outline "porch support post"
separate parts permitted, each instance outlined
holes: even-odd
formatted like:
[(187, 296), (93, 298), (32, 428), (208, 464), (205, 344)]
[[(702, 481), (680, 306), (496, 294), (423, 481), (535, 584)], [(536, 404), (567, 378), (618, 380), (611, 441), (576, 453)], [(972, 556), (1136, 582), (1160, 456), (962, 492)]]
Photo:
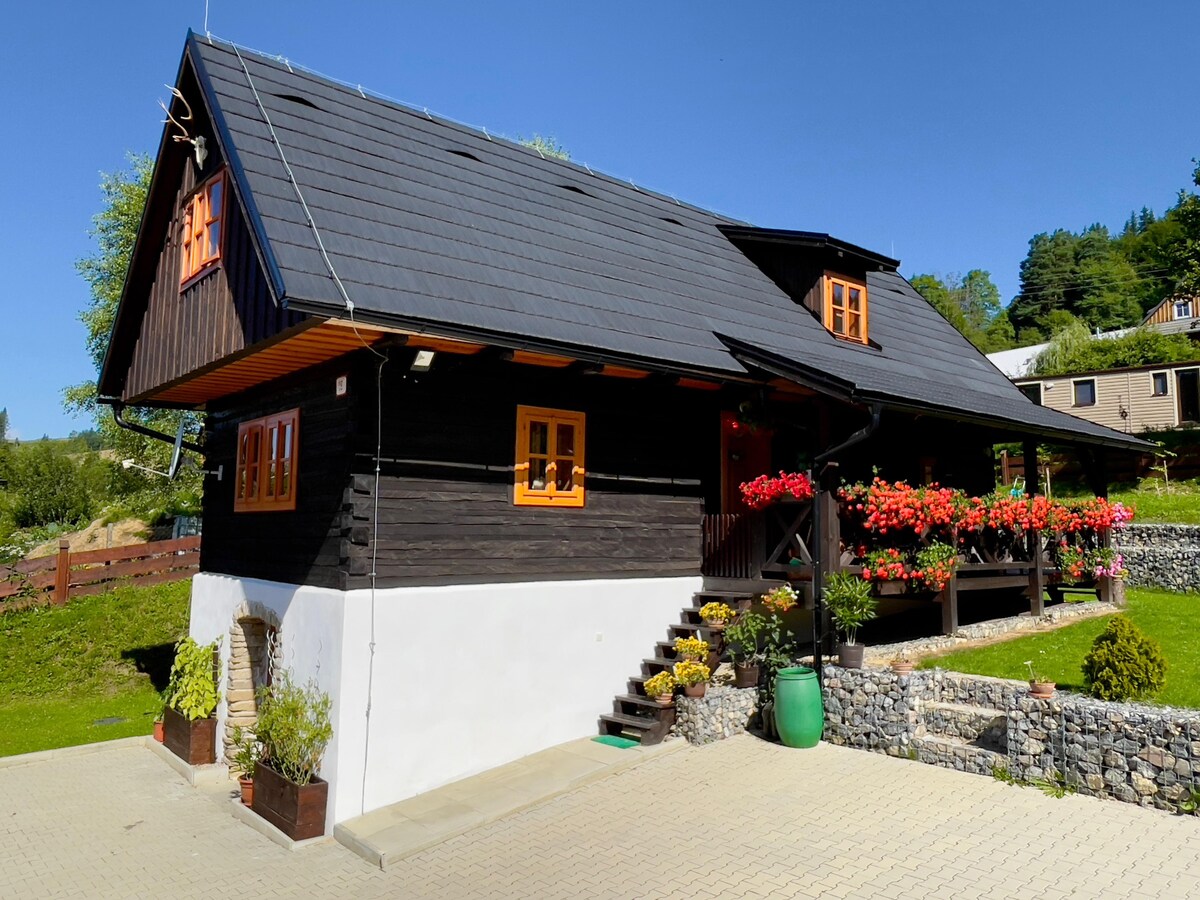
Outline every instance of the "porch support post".
[(1025, 439), (1023, 443), (1023, 463), (1026, 487), (1025, 492), (1027, 496), (1034, 496), (1040, 492), (1040, 473), (1037, 458), (1037, 442), (1031, 439)]
[(958, 607), (957, 574), (952, 573), (949, 583), (943, 592), (942, 601), (942, 631), (944, 635), (954, 635), (958, 630)]
[(814, 496), (814, 503), (813, 594), (814, 598), (813, 621), (815, 663), (820, 664), (820, 654), (832, 652), (832, 635), (828, 613), (823, 600), (823, 585), (826, 575), (841, 570), (840, 523), (838, 515), (835, 484), (837, 480), (838, 463), (828, 461), (817, 475), (817, 490)]
[[(1098, 497), (1107, 498), (1108, 490), (1107, 454), (1103, 448), (1086, 448), (1081, 450), (1082, 461), (1089, 488)], [(1099, 600), (1105, 602), (1113, 602), (1112, 578), (1104, 577), (1099, 579), (1097, 594)], [(1108, 548), (1112, 546), (1112, 534), (1109, 530), (1098, 537), (1101, 547)]]
[[(1027, 554), (1031, 564), (1028, 589), (1031, 617), (1040, 618), (1044, 613), (1044, 577), (1042, 555), (1042, 536), (1037, 531), (1031, 531), (1026, 535)], [(1037, 442), (1027, 438), (1023, 443), (1023, 451), (1026, 491), (1026, 497), (1032, 497), (1040, 493), (1040, 473), (1037, 457)]]

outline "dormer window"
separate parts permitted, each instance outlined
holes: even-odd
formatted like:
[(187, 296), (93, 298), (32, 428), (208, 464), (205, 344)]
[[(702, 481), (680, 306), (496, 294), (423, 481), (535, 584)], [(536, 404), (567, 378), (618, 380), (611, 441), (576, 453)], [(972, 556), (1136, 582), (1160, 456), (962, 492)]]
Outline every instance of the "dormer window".
[(1193, 316), (1192, 307), (1192, 301), (1190, 299), (1174, 302), (1174, 319), (1180, 319), (1189, 318)]
[(224, 202), (224, 173), (220, 172), (206, 182), (193, 193), (183, 209), (181, 247), (181, 287), (185, 287), (218, 263), (221, 255)]
[(827, 272), (824, 277), (824, 326), (837, 337), (865, 344), (868, 340), (868, 309), (867, 290), (864, 283)]

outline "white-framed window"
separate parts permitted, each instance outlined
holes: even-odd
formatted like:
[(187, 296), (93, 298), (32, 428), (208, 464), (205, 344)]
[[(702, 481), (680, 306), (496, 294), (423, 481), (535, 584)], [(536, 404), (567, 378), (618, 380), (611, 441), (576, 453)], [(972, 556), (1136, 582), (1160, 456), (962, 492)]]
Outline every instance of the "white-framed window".
[(1073, 407), (1088, 407), (1096, 405), (1097, 400), (1096, 393), (1096, 379), (1092, 378), (1085, 379), (1076, 379), (1072, 381), (1073, 389)]
[(1169, 387), (1170, 383), (1169, 372), (1166, 371), (1150, 372), (1152, 396), (1159, 397), (1164, 397), (1169, 395)]
[(1193, 314), (1193, 305), (1191, 299), (1175, 301), (1173, 309), (1175, 319), (1191, 318)]

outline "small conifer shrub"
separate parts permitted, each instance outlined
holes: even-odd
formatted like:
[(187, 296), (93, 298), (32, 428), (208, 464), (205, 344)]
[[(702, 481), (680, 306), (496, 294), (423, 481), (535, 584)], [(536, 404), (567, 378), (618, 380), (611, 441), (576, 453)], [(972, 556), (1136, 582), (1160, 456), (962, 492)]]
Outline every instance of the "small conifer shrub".
[(1091, 695), (1103, 700), (1122, 701), (1147, 698), (1159, 692), (1165, 684), (1167, 664), (1158, 644), (1145, 635), (1130, 619), (1122, 615), (1111, 618), (1104, 631), (1096, 638), (1083, 663), (1083, 673)]

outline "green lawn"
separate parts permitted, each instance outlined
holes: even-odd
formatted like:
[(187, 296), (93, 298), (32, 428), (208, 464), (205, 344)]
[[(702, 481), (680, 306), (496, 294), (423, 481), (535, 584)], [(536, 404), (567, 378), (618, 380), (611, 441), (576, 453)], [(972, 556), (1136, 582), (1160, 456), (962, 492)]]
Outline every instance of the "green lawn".
[[(158, 704), (158, 688), (166, 681), (175, 642), (186, 633), (190, 580), (145, 588), (122, 586), (109, 593), (75, 600), (62, 608), (44, 607), (0, 616), (0, 756), (151, 733)], [(94, 724), (110, 717), (126, 721), (105, 725)]]
[[(1053, 680), (1064, 690), (1085, 692), (1081, 668), (1082, 662), (1094, 639), (1105, 627), (1107, 616), (1080, 622), (1051, 631), (974, 649), (951, 653), (922, 661), (920, 668), (939, 667), (953, 671), (1007, 678), (1028, 679), (1024, 660), (1031, 660), (1039, 673)], [(1157, 590), (1128, 589), (1128, 616), (1151, 637), (1159, 642), (1168, 663), (1167, 684), (1155, 701), (1175, 706), (1200, 707), (1200, 644), (1194, 631), (1196, 613), (1200, 608), (1200, 597)]]

